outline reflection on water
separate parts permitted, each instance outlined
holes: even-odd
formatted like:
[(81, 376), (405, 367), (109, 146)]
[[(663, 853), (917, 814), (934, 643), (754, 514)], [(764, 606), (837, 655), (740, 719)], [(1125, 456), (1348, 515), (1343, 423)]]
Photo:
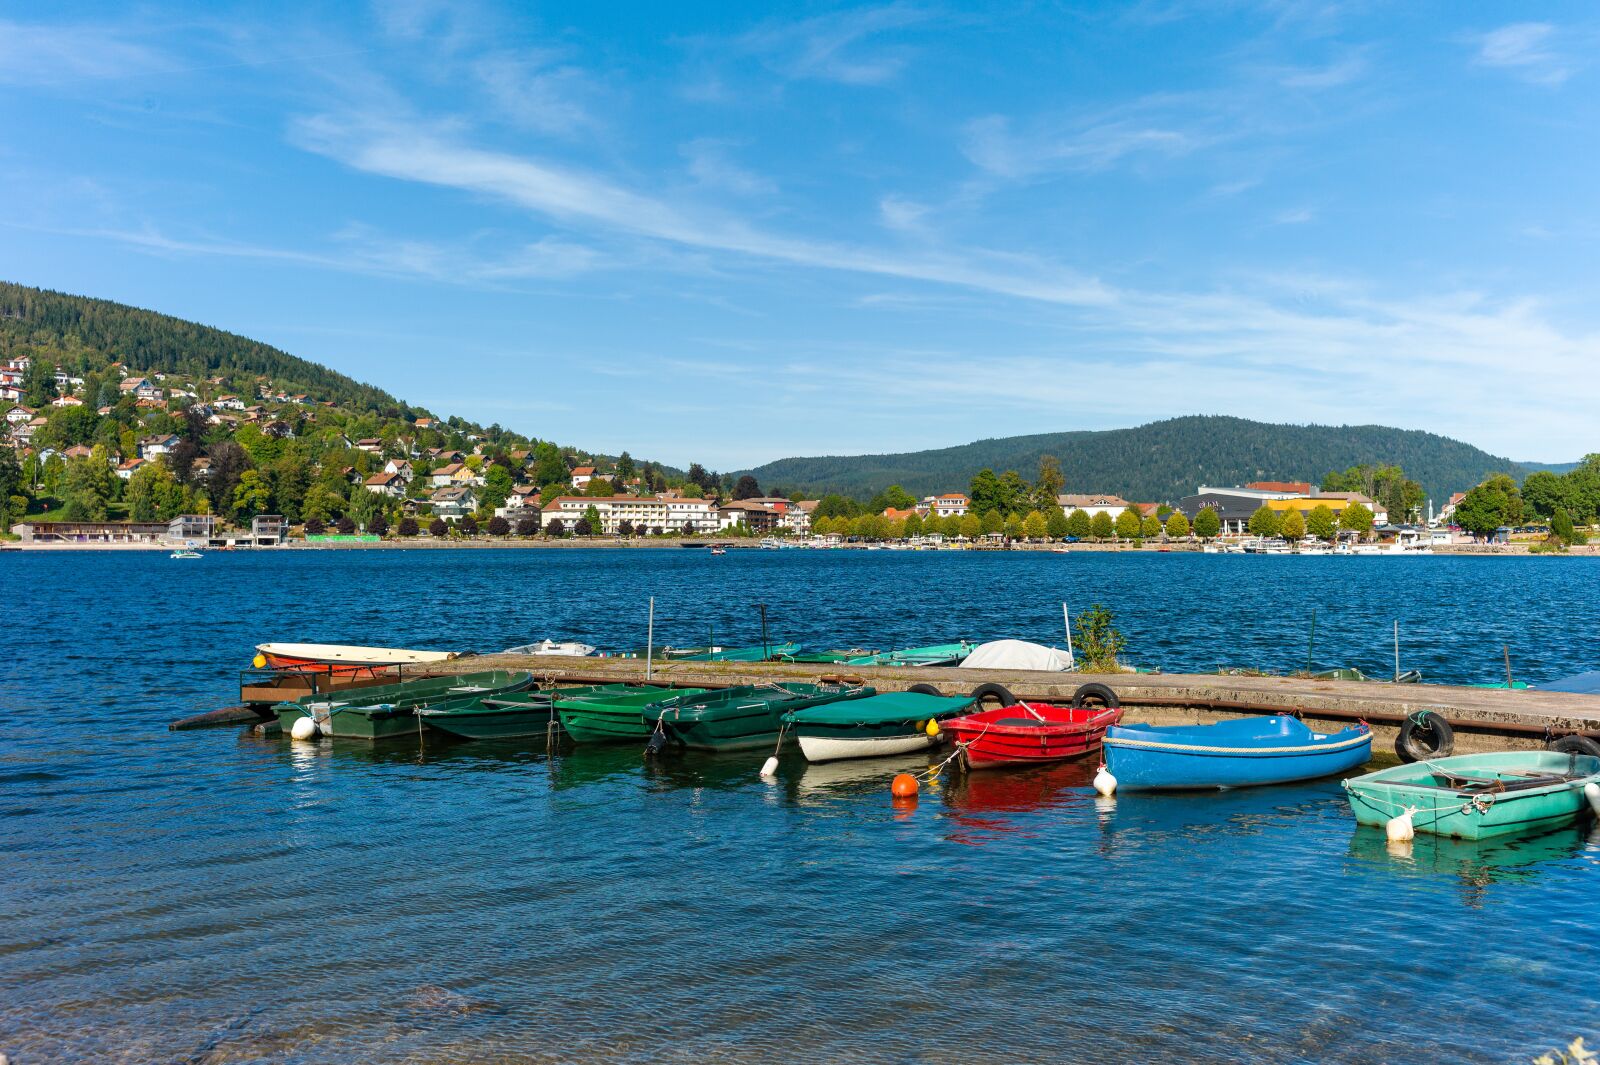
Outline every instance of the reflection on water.
[[(687, 1062), (1346, 1061), (1501, 1061), (1530, 1057), (1592, 1013), (1593, 992), (1579, 975), (1600, 967), (1591, 925), (1600, 886), (1600, 839), (1576, 832), (1474, 845), (1421, 837), (1401, 856), (1353, 824), (1337, 782), (1191, 795), (1092, 795), (1093, 758), (1032, 769), (944, 774), (909, 804), (890, 799), (893, 773), (926, 769), (940, 754), (814, 766), (787, 752), (773, 781), (757, 776), (767, 752), (645, 759), (641, 745), (546, 748), (543, 739), (296, 743), (229, 731), (166, 733), (168, 719), (230, 701), (231, 670), (264, 638), (498, 647), (550, 634), (622, 646), (643, 641), (642, 595), (658, 596), (658, 630), (735, 632), (748, 602), (786, 603), (785, 633), (819, 644), (910, 643), (961, 635), (1056, 636), (1060, 601), (1111, 601), (1139, 653), (1173, 667), (1212, 656), (1245, 664), (1293, 662), (1279, 620), (1309, 575), (1346, 610), (1319, 622), (1318, 647), (1358, 648), (1369, 618), (1403, 601), (1445, 614), (1404, 618), (1429, 632), (1408, 665), (1469, 676), (1479, 644), (1527, 641), (1531, 671), (1564, 671), (1593, 654), (1570, 635), (1600, 630), (1595, 598), (1578, 593), (1592, 566), (1442, 559), (1382, 568), (1364, 561), (1088, 556), (942, 558), (731, 553), (713, 566), (695, 552), (577, 552), (219, 556), (179, 574), (154, 559), (8, 556), (5, 567), (52, 593), (10, 637), (19, 669), (0, 672), (0, 843), (7, 922), (0, 922), (0, 1051), (23, 1063)], [(146, 589), (175, 579), (207, 639), (172, 639), (169, 606)], [(1444, 623), (1479, 604), (1501, 636)]]
[(1530, 883), (1538, 880), (1552, 863), (1572, 861), (1581, 854), (1591, 862), (1600, 850), (1600, 828), (1587, 821), (1537, 835), (1468, 840), (1418, 833), (1413, 840), (1391, 843), (1382, 829), (1369, 826), (1355, 826), (1348, 851), (1351, 858), (1377, 871), (1400, 877), (1447, 877), (1458, 881), (1462, 903), (1480, 907), (1488, 897), (1487, 888), (1496, 883)]

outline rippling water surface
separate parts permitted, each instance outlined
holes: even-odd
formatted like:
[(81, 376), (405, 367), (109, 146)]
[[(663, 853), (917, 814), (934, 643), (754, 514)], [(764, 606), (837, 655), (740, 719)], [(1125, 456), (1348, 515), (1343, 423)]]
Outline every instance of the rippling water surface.
[(230, 702), (253, 643), (275, 639), (492, 649), (549, 635), (621, 647), (643, 643), (646, 597), (655, 596), (661, 641), (758, 641), (755, 602), (768, 603), (773, 633), (815, 646), (912, 644), (960, 637), (1059, 640), (1060, 603), (1112, 605), (1135, 661), (1172, 670), (1304, 665), (1309, 608), (1317, 607), (1317, 665), (1390, 669), (1394, 620), (1401, 622), (1403, 665), (1440, 680), (1494, 679), (1507, 643), (1518, 674), (1534, 681), (1593, 667), (1600, 656), (1595, 564), (1585, 560), (738, 552), (719, 558), (679, 549), (654, 552), (558, 551), (217, 554), (186, 564), (155, 556), (5, 554), (0, 563), (13, 608), (0, 687), (0, 1050), (17, 1062), (854, 1062), (1519, 1060), (1593, 1028), (1600, 966), (1600, 841), (1576, 830), (1519, 842), (1472, 844), (1419, 838), (1409, 856), (1391, 856), (1380, 833), (1354, 828), (1336, 783), (1096, 803), (1085, 763), (948, 780), (907, 811), (888, 802), (889, 762), (812, 767), (789, 755), (775, 785), (756, 778), (757, 756), (691, 756), (647, 765), (633, 748), (544, 750), (541, 742), (288, 743), (221, 731), (167, 733), (169, 719)]

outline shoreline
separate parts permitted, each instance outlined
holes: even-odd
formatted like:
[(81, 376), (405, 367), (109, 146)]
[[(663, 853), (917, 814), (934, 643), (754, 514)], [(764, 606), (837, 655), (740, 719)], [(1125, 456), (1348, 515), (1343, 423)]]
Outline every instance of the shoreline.
[[(569, 550), (590, 549), (627, 550), (680, 548), (705, 550), (713, 546), (742, 551), (760, 549), (756, 540), (728, 539), (672, 538), (627, 539), (609, 538), (520, 539), (511, 537), (440, 540), (422, 537), (364, 542), (307, 543), (296, 539), (274, 547), (201, 548), (206, 551), (270, 552), (408, 550), (510, 550), (533, 549)], [(942, 554), (961, 552), (994, 553), (1024, 552), (1069, 554), (1096, 553), (1204, 554), (1200, 543), (1134, 544), (1103, 543), (1017, 544), (1004, 547), (973, 547), (950, 549), (914, 549), (856, 546), (829, 548), (788, 548), (784, 550), (821, 550), (840, 551), (893, 550), (899, 553)], [(1528, 544), (1496, 545), (1490, 544), (1435, 545), (1430, 554), (1436, 556), (1510, 557), (1600, 557), (1600, 544), (1574, 546), (1565, 552), (1535, 555)], [(61, 543), (0, 541), (0, 551), (149, 553), (174, 551), (178, 545), (151, 543)], [(1378, 555), (1349, 557), (1398, 557)]]

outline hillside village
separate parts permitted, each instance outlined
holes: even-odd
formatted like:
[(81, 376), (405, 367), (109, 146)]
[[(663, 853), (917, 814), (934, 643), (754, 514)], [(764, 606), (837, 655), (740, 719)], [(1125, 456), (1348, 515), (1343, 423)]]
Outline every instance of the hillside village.
[(1591, 460), (1567, 474), (1531, 473), (1523, 486), (1503, 474), (1424, 512), (1422, 489), (1395, 466), (1360, 466), (1315, 482), (1260, 481), (1238, 486), (1199, 486), (1192, 495), (1170, 502), (1131, 502), (1111, 493), (1066, 492), (1059, 464), (1045, 455), (1032, 485), (1014, 472), (979, 471), (966, 491), (915, 497), (892, 485), (865, 502), (836, 494), (813, 498), (764, 493), (753, 476), (721, 477), (696, 464), (682, 474), (626, 454), (609, 460), (503, 430), (435, 416), (398, 405), (380, 410), (354, 410), (260, 374), (146, 371), (82, 350), (66, 355), (14, 354), (0, 364), (0, 527), (30, 541), (109, 542), (161, 538), (173, 524), (183, 536), (210, 540), (229, 528), (251, 530), (240, 542), (277, 544), (292, 536), (491, 537), (805, 536), (894, 541), (928, 537), (953, 541), (1147, 540), (1228, 535), (1332, 539), (1392, 536), (1413, 522), (1443, 529), (1458, 520), (1466, 535), (1491, 537), (1527, 520), (1566, 518), (1560, 540), (1578, 542), (1572, 523), (1592, 521), (1600, 504), (1600, 461)]

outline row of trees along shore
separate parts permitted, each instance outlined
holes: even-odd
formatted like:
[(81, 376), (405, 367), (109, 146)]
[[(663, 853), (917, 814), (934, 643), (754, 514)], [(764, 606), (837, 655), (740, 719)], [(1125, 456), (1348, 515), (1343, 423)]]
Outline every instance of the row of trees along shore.
[(1195, 534), (1205, 539), (1216, 536), (1221, 522), (1212, 508), (1201, 510), (1192, 526), (1186, 515), (1167, 506), (1148, 516), (1127, 508), (1114, 519), (1105, 510), (1091, 514), (1079, 508), (1067, 514), (1058, 505), (1046, 511), (1034, 510), (1004, 514), (998, 510), (947, 516), (913, 514), (892, 519), (879, 514), (813, 517), (812, 528), (814, 534), (852, 536), (868, 539), (899, 539), (938, 534), (950, 538), (976, 539), (985, 535), (1000, 535), (1010, 540), (1076, 539), (1081, 540), (1141, 540), (1161, 537), (1182, 538)]

